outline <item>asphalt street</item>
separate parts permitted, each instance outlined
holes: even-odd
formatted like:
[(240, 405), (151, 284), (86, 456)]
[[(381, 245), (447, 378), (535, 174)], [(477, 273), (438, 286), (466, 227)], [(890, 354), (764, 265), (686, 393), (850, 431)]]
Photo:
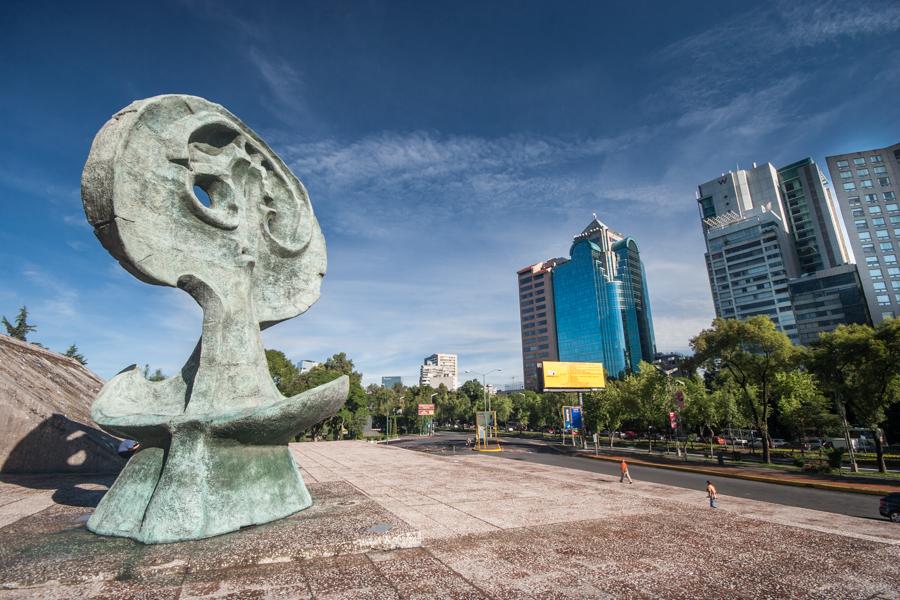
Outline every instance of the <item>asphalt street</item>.
[[(883, 520), (878, 511), (879, 496), (831, 491), (721, 477), (710, 477), (704, 474), (685, 472), (639, 465), (629, 465), (629, 471), (635, 482), (643, 481), (704, 491), (707, 479), (712, 479), (720, 494), (859, 517)], [(577, 469), (618, 477), (620, 473), (618, 463), (563, 454), (546, 443), (522, 438), (502, 438), (504, 452), (484, 455), (501, 460), (516, 460)], [(394, 443), (407, 449), (439, 453), (471, 451), (465, 447), (465, 440), (471, 435), (439, 432), (434, 437), (406, 440)], [(896, 525), (885, 520), (886, 527)]]

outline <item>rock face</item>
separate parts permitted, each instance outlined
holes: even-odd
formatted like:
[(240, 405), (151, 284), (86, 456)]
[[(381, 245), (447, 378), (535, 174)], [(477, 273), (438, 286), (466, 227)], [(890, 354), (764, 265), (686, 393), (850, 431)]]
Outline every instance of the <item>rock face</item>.
[(102, 380), (75, 360), (26, 342), (0, 334), (0, 473), (117, 472), (125, 462), (116, 453), (118, 440), (86, 424), (91, 422), (89, 410), (90, 403), (103, 384)]
[(285, 444), (300, 431), (334, 414), (347, 398), (350, 380), (344, 377), (289, 399), (281, 396), (270, 377), (259, 330), (302, 313), (317, 299), (326, 263), (325, 244), (305, 188), (264, 141), (225, 108), (193, 96), (166, 95), (135, 102), (112, 117), (96, 136), (83, 172), (82, 195), (86, 215), (101, 243), (129, 272), (145, 282), (182, 288), (198, 302), (204, 313), (201, 339), (179, 374), (161, 382), (148, 382), (135, 367), (122, 372), (105, 385), (92, 406), (92, 417), (105, 430), (140, 441), (146, 449), (134, 455), (87, 524), (96, 533), (130, 537), (146, 543), (170, 542), (207, 537), (284, 517), (311, 505), (311, 498)]

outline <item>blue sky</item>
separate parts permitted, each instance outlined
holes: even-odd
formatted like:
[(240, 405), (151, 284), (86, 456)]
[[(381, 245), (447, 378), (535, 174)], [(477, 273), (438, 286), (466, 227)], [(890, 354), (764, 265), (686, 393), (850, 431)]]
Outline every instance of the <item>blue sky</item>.
[(4, 133), (0, 151), (0, 313), (10, 318), (25, 303), (39, 329), (31, 338), (59, 351), (76, 342), (95, 371), (106, 379), (130, 363), (148, 363), (171, 374), (185, 361), (200, 332), (200, 311), (183, 291), (142, 284), (119, 267), (94, 238), (82, 212), (78, 182), (94, 134), (113, 113), (136, 99), (164, 93), (197, 94), (224, 105), (264, 137), (306, 185), (328, 244), (329, 265), (320, 300), (304, 315), (266, 331), (264, 342), (300, 361), (346, 351), (370, 382), (396, 373), (412, 384), (422, 358), (434, 352), (458, 352), (461, 370), (504, 369), (490, 378), (500, 385), (522, 380), (515, 270), (540, 260), (568, 254), (571, 238), (596, 214), (611, 227), (638, 239), (646, 263), (659, 350), (680, 350), (713, 316), (694, 195), (697, 184), (752, 161), (785, 164), (811, 155), (823, 168), (825, 155), (893, 144), (900, 136), (900, 3), (888, 0), (868, 2), (390, 2), (3, 2), (0, 6), (0, 124)]

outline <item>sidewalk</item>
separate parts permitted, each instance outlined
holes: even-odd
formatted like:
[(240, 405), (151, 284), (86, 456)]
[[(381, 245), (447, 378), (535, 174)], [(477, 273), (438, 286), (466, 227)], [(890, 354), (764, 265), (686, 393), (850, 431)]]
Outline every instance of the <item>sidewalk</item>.
[(732, 465), (722, 466), (705, 464), (662, 456), (648, 455), (643, 457), (637, 452), (622, 451), (622, 449), (610, 448), (601, 449), (599, 455), (595, 455), (594, 451), (554, 445), (554, 447), (588, 458), (613, 462), (619, 462), (624, 459), (630, 464), (648, 466), (695, 473), (785, 485), (882, 496), (891, 493), (900, 492), (900, 480), (895, 484), (888, 482), (874, 482), (866, 481), (861, 478), (839, 478), (832, 476), (783, 471), (758, 465)]

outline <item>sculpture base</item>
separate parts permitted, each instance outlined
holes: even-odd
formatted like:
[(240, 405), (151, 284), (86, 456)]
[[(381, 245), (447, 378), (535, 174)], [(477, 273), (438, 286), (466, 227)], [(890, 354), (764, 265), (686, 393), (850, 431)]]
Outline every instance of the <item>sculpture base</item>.
[(234, 531), (246, 526), (257, 525), (280, 519), (309, 507), (313, 502), (286, 445), (271, 446), (247, 445), (230, 440), (212, 437), (198, 431), (179, 431), (168, 451), (161, 448), (148, 448), (133, 456), (87, 523), (88, 530), (101, 535), (127, 537), (146, 544), (165, 543), (206, 538)]

